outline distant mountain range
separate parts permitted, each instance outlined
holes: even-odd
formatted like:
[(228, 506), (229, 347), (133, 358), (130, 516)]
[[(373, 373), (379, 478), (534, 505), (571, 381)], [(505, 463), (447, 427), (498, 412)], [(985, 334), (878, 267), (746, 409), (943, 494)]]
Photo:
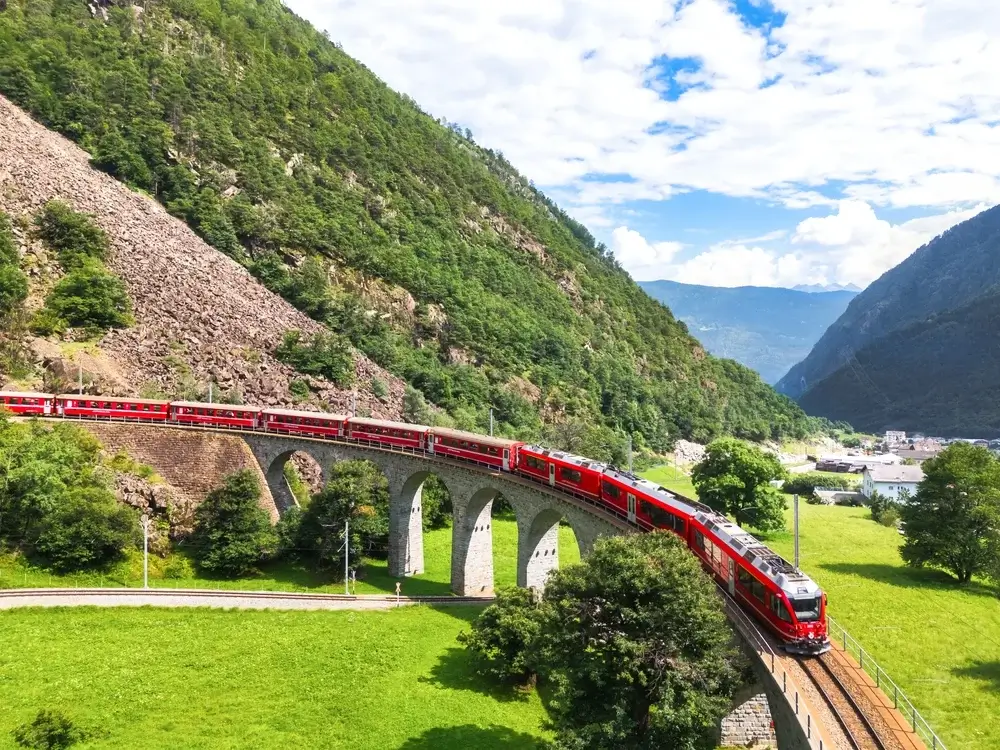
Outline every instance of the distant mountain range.
[(640, 282), (641, 287), (651, 296), (667, 305), (711, 354), (732, 359), (756, 370), (767, 383), (775, 383), (795, 364), (804, 358), (829, 325), (845, 310), (856, 292), (850, 291), (797, 290), (767, 287), (744, 287), (726, 288), (684, 284), (671, 281)]
[(1000, 436), (1000, 285), (1000, 207), (994, 207), (958, 225), (919, 249), (860, 293), (820, 339), (807, 357), (778, 382), (778, 390), (795, 398), (810, 413), (851, 422), (856, 428), (873, 431), (895, 428), (982, 437)]
[(849, 291), (855, 293), (862, 292), (861, 288), (853, 284), (842, 285), (838, 284), (827, 284), (823, 285), (815, 284), (805, 284), (792, 287), (792, 290), (810, 293), (818, 293), (840, 291)]

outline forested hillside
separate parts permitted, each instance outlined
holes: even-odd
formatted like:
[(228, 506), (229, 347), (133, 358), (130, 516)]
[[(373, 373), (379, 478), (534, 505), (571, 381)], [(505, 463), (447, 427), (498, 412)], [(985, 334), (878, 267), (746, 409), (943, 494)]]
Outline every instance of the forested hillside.
[(925, 320), (931, 316), (967, 305), (1000, 281), (1000, 207), (995, 207), (959, 224), (916, 251), (899, 265), (885, 273), (854, 299), (840, 318), (829, 328), (804, 361), (795, 366), (776, 386), (780, 391), (796, 398), (842, 366), (853, 364), (851, 354), (892, 332)]
[(857, 428), (875, 432), (891, 429), (928, 432), (935, 435), (992, 438), (1000, 437), (1000, 342), (1000, 291), (994, 291), (978, 298), (970, 304), (893, 332), (856, 352), (856, 366), (842, 367), (805, 393), (801, 402), (806, 409), (848, 421)]
[(803, 433), (815, 426), (800, 409), (741, 365), (709, 357), (666, 308), (648, 298), (592, 237), (519, 175), (501, 154), (478, 148), (469, 132), (440, 124), (274, 0), (151, 0), (143, 3), (73, 0), (8, 0), (0, 14), (0, 91), (47, 126), (73, 139), (92, 155), (92, 164), (155, 198), (215, 247), (235, 259), (268, 286), (447, 410), (461, 427), (484, 429), (492, 404), (503, 432), (535, 436), (544, 422), (592, 422), (660, 449), (677, 435), (703, 440), (725, 431), (755, 438)]
[(713, 355), (733, 359), (757, 371), (766, 382), (775, 383), (794, 365), (804, 358), (829, 325), (839, 317), (855, 294), (851, 291), (820, 291), (812, 292), (770, 287), (713, 287), (658, 280), (638, 284), (651, 296), (669, 306), (674, 315), (688, 325), (689, 329)]

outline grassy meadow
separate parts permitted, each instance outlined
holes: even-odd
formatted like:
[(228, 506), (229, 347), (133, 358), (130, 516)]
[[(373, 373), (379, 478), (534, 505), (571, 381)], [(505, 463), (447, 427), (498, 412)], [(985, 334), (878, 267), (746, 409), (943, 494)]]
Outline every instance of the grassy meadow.
[(101, 731), (101, 737), (85, 742), (80, 748), (209, 749), (304, 747), (361, 750), (508, 750), (537, 747), (546, 713), (537, 693), (526, 696), (492, 688), (475, 677), (454, 637), (478, 614), (478, 607), (417, 607), (379, 612), (296, 612), (133, 608), (24, 609), (0, 612), (0, 750), (14, 749), (10, 730), (33, 717), (40, 708), (59, 709), (86, 729)]
[[(177, 565), (180, 556), (176, 553), (165, 559), (150, 555), (150, 587), (330, 592), (343, 593), (343, 583), (333, 574), (318, 574), (299, 564), (280, 562), (266, 565), (258, 575), (233, 580), (208, 577), (196, 573), (191, 566)], [(448, 595), (450, 591), (451, 541), (452, 529), (448, 527), (424, 533), (425, 572), (417, 576), (398, 579), (389, 575), (387, 562), (383, 560), (366, 560), (364, 574), (357, 580), (356, 594), (394, 593), (396, 580), (401, 580), (403, 595)], [(104, 572), (58, 576), (26, 564), (15, 555), (0, 555), (0, 588), (71, 586), (142, 587), (142, 552), (132, 552), (125, 561)], [(493, 519), (494, 587), (516, 585), (517, 529), (513, 516), (498, 515)], [(579, 561), (579, 549), (571, 528), (562, 524), (559, 529), (559, 552), (561, 565)], [(166, 577), (169, 573), (176, 576), (178, 567), (184, 573), (178, 577)]]

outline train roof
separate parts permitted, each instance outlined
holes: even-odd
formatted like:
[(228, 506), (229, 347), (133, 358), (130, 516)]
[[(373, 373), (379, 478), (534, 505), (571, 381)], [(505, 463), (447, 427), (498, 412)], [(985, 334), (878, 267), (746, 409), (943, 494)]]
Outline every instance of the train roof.
[(189, 402), (181, 401), (179, 402), (170, 402), (172, 406), (178, 407), (211, 409), (216, 410), (226, 410), (250, 412), (262, 412), (261, 407), (234, 404), (230, 404), (215, 402), (211, 403), (201, 402)]
[(268, 408), (263, 410), (263, 414), (272, 414), (284, 416), (311, 418), (324, 418), (339, 421), (344, 421), (348, 419), (348, 416), (343, 414), (333, 414), (325, 412)]
[(562, 451), (543, 447), (535, 444), (525, 445), (522, 450), (527, 450), (544, 456), (556, 460), (586, 468), (594, 469), (603, 472), (608, 466), (608, 464)]
[(488, 445), (506, 448), (509, 448), (520, 443), (520, 441), (505, 438), (486, 436), (471, 432), (448, 428), (434, 427), (428, 428), (432, 434), (447, 437), (475, 442), (482, 445)]
[(364, 426), (383, 427), (394, 429), (404, 429), (409, 431), (426, 432), (429, 428), (425, 426), (416, 424), (374, 419), (370, 418), (348, 417), (349, 424), (356, 424)]
[(89, 401), (110, 402), (124, 402), (137, 404), (162, 405), (167, 405), (171, 403), (170, 401), (161, 399), (147, 399), (116, 396), (85, 394), (61, 394), (55, 397), (58, 399), (69, 399)]
[(2, 391), (0, 391), (0, 397), (17, 397), (22, 398), (26, 397), (37, 398), (55, 398), (55, 394), (51, 394), (32, 392)]

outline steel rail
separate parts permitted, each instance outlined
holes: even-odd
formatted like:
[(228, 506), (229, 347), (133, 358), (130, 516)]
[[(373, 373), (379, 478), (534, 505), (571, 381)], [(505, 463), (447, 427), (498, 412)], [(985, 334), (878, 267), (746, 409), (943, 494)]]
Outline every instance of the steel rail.
[(840, 726), (849, 742), (854, 750), (871, 750), (870, 745), (863, 743), (855, 734), (856, 728), (852, 728), (836, 704), (835, 700), (821, 680), (816, 677), (814, 666), (818, 665), (820, 669), (840, 692), (864, 727), (870, 738), (874, 743), (875, 750), (891, 750), (885, 743), (872, 724), (867, 715), (841, 680), (828, 665), (823, 655), (817, 658), (798, 658), (797, 660), (811, 680)]

